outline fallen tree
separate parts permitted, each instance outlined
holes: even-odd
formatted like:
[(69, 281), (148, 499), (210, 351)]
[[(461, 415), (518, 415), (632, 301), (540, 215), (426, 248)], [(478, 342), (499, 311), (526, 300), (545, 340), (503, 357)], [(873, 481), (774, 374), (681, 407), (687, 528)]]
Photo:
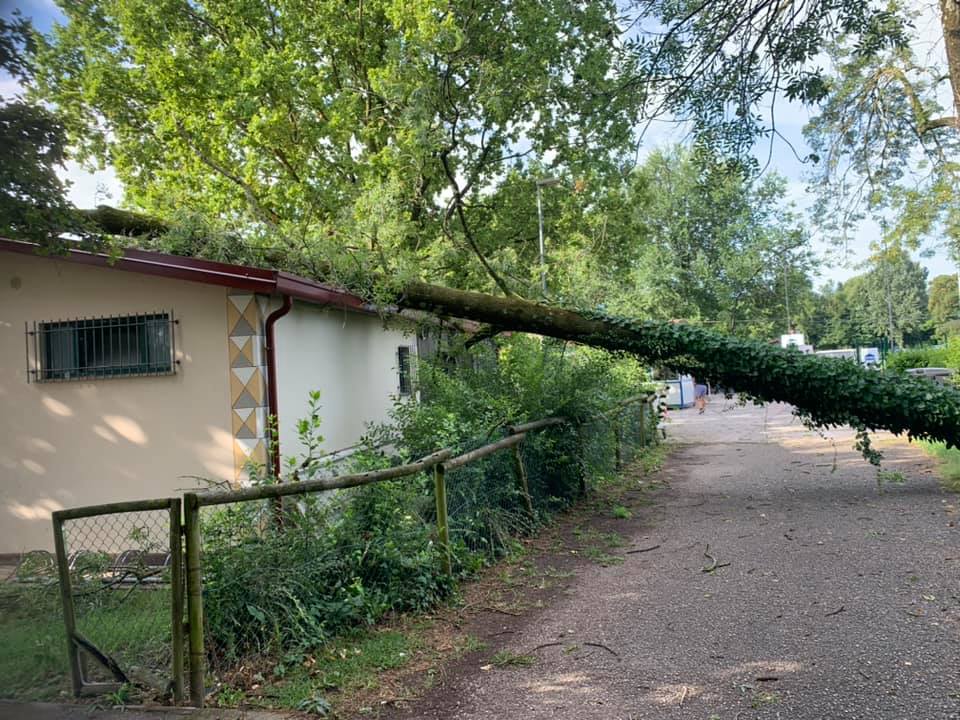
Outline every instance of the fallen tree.
[[(645, 321), (536, 303), (515, 297), (508, 298), (448, 288), (416, 281), (406, 283), (396, 294), (397, 306), (486, 323), (484, 337), (503, 331), (529, 332), (635, 355), (651, 363), (666, 366), (737, 391), (763, 402), (780, 401), (793, 405), (803, 420), (813, 427), (851, 426), (858, 431), (857, 446), (871, 462), (878, 462), (880, 455), (870, 448), (868, 431), (885, 430), (911, 438), (943, 441), (949, 446), (960, 446), (960, 391), (924, 380), (869, 370), (851, 362), (803, 354), (794, 350), (719, 334), (688, 324)], [(163, 221), (102, 207), (86, 215), (107, 233), (129, 235), (163, 232)]]
[(887, 430), (913, 438), (945, 441), (950, 447), (960, 445), (960, 392), (952, 388), (939, 386), (924, 379), (869, 370), (851, 362), (803, 354), (798, 351), (714, 333), (692, 325), (645, 321), (563, 309), (514, 298), (503, 298), (416, 282), (407, 284), (398, 298), (398, 305), (483, 322), (496, 329), (531, 332), (630, 354), (748, 394), (760, 402), (779, 401), (792, 404), (809, 424), (821, 427), (850, 425), (859, 431), (858, 446), (870, 461), (880, 458), (870, 447), (866, 431)]

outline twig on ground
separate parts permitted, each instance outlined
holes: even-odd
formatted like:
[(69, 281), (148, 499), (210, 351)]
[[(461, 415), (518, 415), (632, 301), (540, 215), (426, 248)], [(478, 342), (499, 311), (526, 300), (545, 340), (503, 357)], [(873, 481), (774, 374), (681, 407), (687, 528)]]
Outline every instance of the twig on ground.
[(491, 612), (499, 613), (511, 616), (518, 617), (522, 616), (522, 613), (510, 611), (500, 608), (493, 606), (484, 606), (479, 609), (484, 610)]
[(711, 573), (717, 569), (730, 566), (730, 562), (724, 563), (718, 563), (718, 559), (709, 553), (710, 547), (708, 543), (703, 556), (711, 561), (711, 565), (702, 567), (702, 572), (707, 573)]
[(632, 554), (643, 553), (655, 550), (662, 546), (658, 544), (650, 547), (626, 551), (625, 555), (626, 554)]
[(845, 606), (841, 605), (839, 608), (833, 611), (826, 613), (825, 613), (824, 617), (828, 617), (837, 615), (845, 610)]
[(687, 686), (683, 685), (682, 691), (679, 702), (679, 707), (682, 708), (687, 695), (688, 690)]
[(541, 649), (563, 645), (563, 642), (552, 642), (548, 643), (540, 644), (529, 651), (530, 653), (535, 652)]
[(583, 645), (586, 646), (601, 648), (607, 651), (616, 657), (620, 656), (613, 650), (604, 644), (600, 643), (590, 642), (584, 642)]
[(777, 676), (760, 676), (755, 678), (755, 682), (772, 682), (779, 681), (780, 678)]
[(868, 680), (870, 680), (871, 678), (872, 677), (860, 669), (858, 667), (857, 671), (862, 677)]

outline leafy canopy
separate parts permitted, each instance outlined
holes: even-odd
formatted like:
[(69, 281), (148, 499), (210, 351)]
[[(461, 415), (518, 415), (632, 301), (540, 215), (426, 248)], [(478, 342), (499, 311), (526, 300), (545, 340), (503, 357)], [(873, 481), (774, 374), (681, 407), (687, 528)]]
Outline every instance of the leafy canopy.
[(550, 157), (553, 168), (614, 171), (629, 143), (640, 95), (613, 92), (622, 76), (633, 73), (634, 61), (615, 40), (619, 33), (615, 3), (542, 0), (455, 2), (374, 0), (347, 6), (340, 2), (223, 3), (216, 0), (94, 0), (85, 3), (61, 2), (68, 23), (56, 28), (37, 53), (39, 94), (57, 106), (81, 157), (113, 164), (127, 189), (128, 201), (161, 217), (177, 217), (187, 209), (220, 227), (242, 227), (247, 247), (280, 247), (307, 268), (316, 267), (334, 251), (350, 253), (363, 272), (373, 268), (455, 275), (460, 283), (485, 284), (477, 268), (492, 275), (498, 249), (479, 236), (479, 214), (489, 223), (485, 197), (502, 183), (506, 172), (529, 157)]

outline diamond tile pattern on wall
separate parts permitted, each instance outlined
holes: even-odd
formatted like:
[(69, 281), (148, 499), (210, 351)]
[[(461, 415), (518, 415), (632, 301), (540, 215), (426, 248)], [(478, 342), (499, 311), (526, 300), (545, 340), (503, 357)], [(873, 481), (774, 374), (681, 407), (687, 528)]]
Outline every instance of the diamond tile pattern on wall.
[(265, 352), (263, 328), (267, 302), (266, 298), (248, 293), (230, 292), (227, 297), (228, 342), (230, 373), (230, 390), (235, 479), (238, 483), (242, 479), (247, 462), (265, 463), (267, 458), (267, 405)]

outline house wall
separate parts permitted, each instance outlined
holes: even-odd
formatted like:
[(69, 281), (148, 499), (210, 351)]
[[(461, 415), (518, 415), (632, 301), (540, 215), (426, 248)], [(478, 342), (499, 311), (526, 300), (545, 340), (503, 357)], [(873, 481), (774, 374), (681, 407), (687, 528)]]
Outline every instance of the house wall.
[[(65, 507), (174, 495), (198, 483), (181, 476), (194, 475), (229, 481), (235, 478), (227, 330), (227, 292), (225, 288), (0, 251), (0, 519), (0, 554), (52, 547), (50, 512)], [(174, 332), (179, 364), (176, 375), (169, 376), (40, 383), (28, 382), (23, 323), (165, 310), (170, 308), (179, 322)]]
[(385, 328), (381, 318), (339, 309), (327, 308), (296, 302), (289, 314), (279, 319), (275, 326), (276, 339), (278, 407), (281, 453), (284, 458), (301, 454), (296, 427), (297, 422), (308, 415), (308, 392), (320, 390), (323, 444), (322, 451), (329, 452), (346, 448), (357, 443), (365, 429), (366, 423), (386, 420), (399, 389), (397, 347), (410, 346), (412, 359), (416, 354), (416, 338), (411, 329)]

